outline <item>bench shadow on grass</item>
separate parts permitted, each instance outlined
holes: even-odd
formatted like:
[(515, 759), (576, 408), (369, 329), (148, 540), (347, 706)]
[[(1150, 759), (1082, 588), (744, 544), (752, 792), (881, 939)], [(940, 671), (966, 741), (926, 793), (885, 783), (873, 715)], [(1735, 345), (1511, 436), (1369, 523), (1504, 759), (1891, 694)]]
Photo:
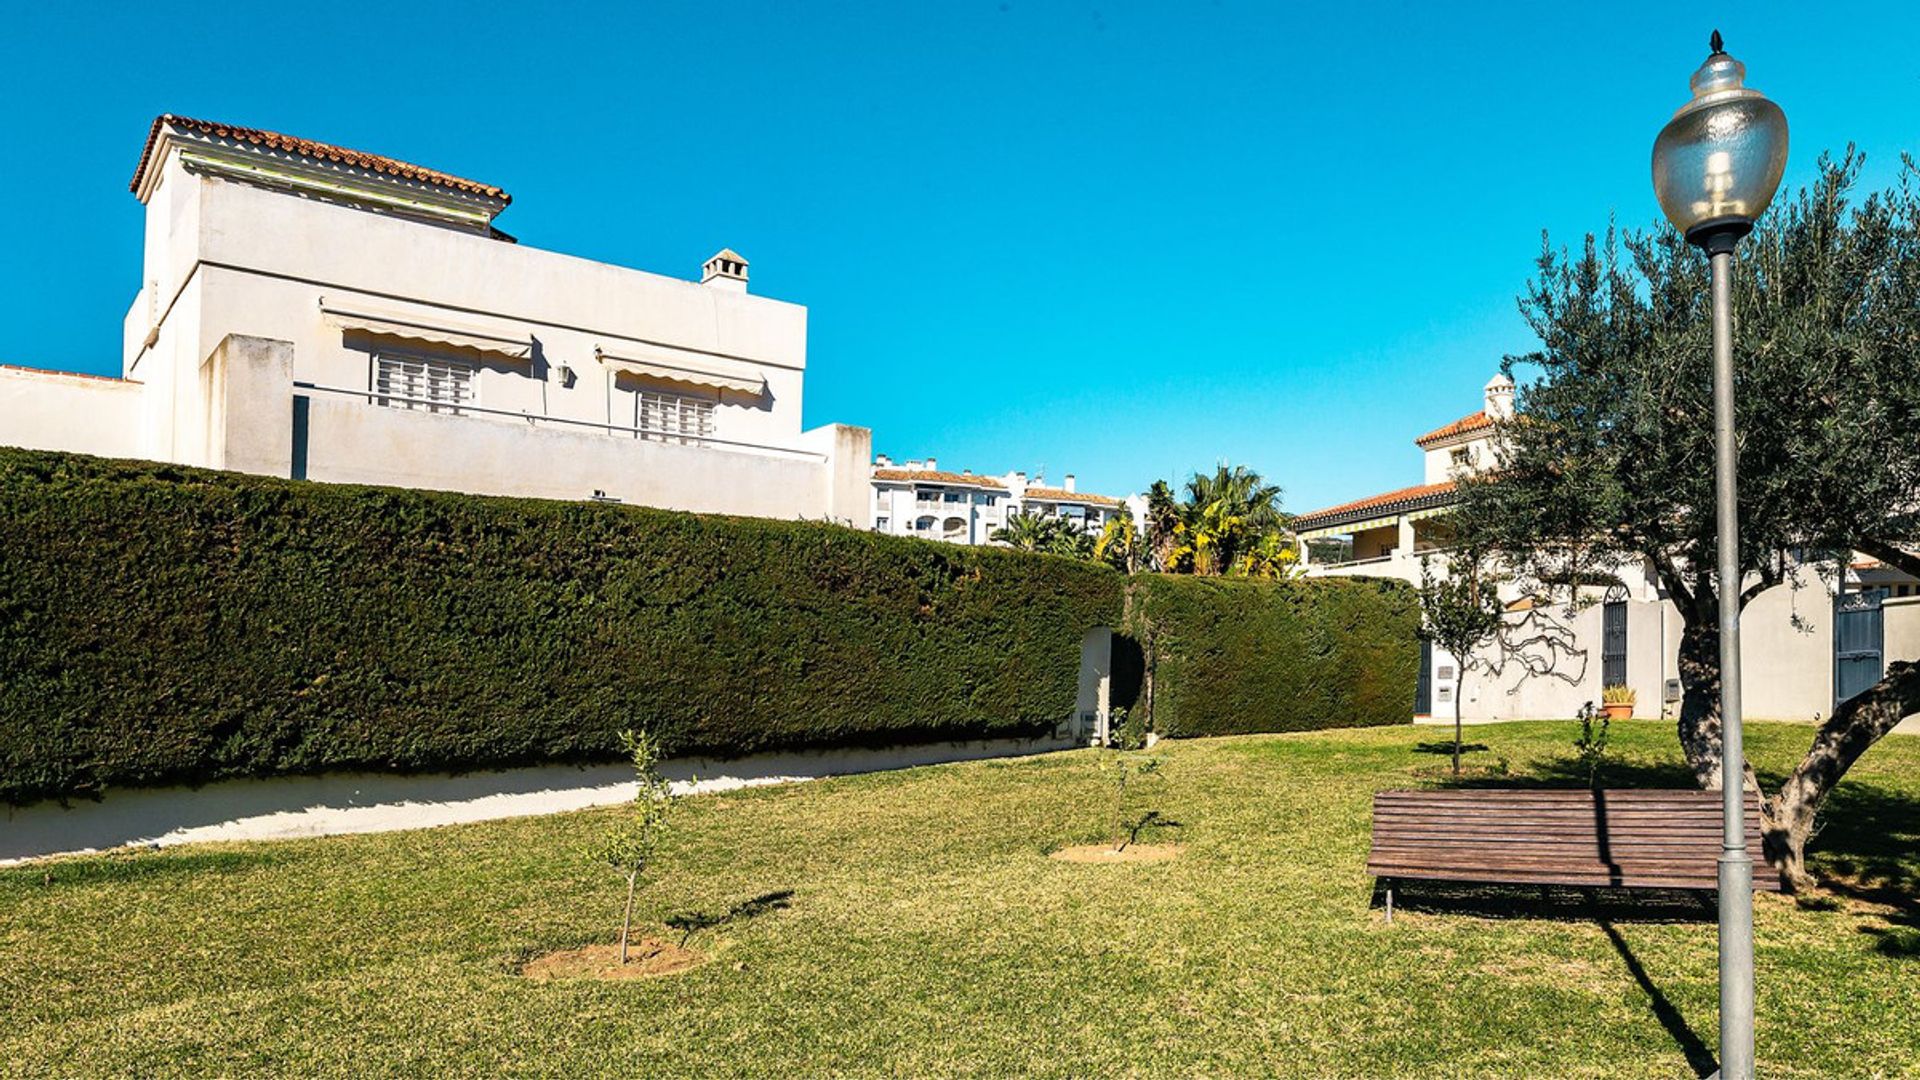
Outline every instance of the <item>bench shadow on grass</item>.
[(789, 908), (794, 894), (792, 888), (769, 892), (737, 903), (718, 913), (684, 912), (668, 916), (664, 921), (667, 926), (682, 933), (682, 948), (694, 933), (752, 919), (764, 914)]
[[(1875, 936), (1874, 951), (1897, 960), (1920, 960), (1920, 852), (1913, 840), (1920, 832), (1920, 797), (1872, 784), (1848, 780), (1835, 789), (1822, 813), (1822, 825), (1808, 848), (1809, 865), (1827, 896), (1801, 897), (1802, 907), (1834, 907), (1832, 896), (1882, 908), (1886, 925), (1862, 924), (1858, 932)], [(1395, 881), (1395, 905), (1403, 909), (1498, 918), (1555, 918), (1596, 923), (1651, 1003), (1651, 1009), (1698, 1075), (1706, 1076), (1717, 1067), (1711, 1051), (1653, 979), (1615, 926), (1631, 922), (1714, 922), (1718, 914), (1711, 892), (1474, 885), (1431, 882)], [(1532, 775), (1435, 778), (1434, 786), (1513, 789), (1587, 789), (1587, 769), (1577, 758), (1567, 757), (1534, 764)], [(1594, 779), (1594, 787), (1643, 789), (1696, 787), (1691, 771), (1682, 764), (1613, 761), (1603, 764)], [(1782, 777), (1762, 774), (1763, 787), (1774, 790)]]

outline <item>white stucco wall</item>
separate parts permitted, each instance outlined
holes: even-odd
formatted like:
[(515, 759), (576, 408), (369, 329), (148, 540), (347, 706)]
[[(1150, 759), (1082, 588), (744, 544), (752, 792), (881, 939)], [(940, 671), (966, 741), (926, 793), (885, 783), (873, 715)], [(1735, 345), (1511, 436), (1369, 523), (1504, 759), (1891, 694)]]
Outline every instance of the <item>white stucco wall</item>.
[[(41, 803), (25, 808), (0, 808), (0, 865), (53, 855), (103, 850), (127, 845), (160, 846), (203, 841), (277, 839), (401, 830), (566, 811), (632, 800), (636, 790), (630, 765), (545, 765), (508, 770), (410, 776), (364, 773), (226, 781), (203, 786), (113, 790), (99, 802)], [(662, 764), (677, 793), (691, 794), (949, 762), (1031, 754), (1071, 748), (1067, 739), (1004, 739), (762, 754), (738, 759), (680, 759)]]
[(142, 446), (141, 387), (135, 383), (66, 373), (0, 366), (0, 444), (35, 449), (80, 452), (113, 457), (139, 457)]
[[(845, 424), (801, 430), (807, 311), (799, 305), (304, 198), (192, 173), (172, 156), (148, 198), (141, 286), (123, 322), (123, 371), (142, 384), (120, 408), (134, 419), (111, 426), (114, 441), (73, 433), (60, 448), (323, 480), (555, 498), (588, 498), (596, 491), (633, 503), (691, 510), (872, 524), (867, 472), (871, 433)], [(455, 417), (389, 408), (367, 399), (376, 351), (424, 352), (473, 362), (473, 409)], [(715, 400), (711, 443), (672, 445), (609, 429), (635, 424), (635, 392), (642, 384)], [(458, 345), (429, 345), (344, 327), (328, 311), (403, 318), (418, 324), (525, 342), (529, 356), (512, 357)], [(643, 380), (602, 355), (714, 371), (764, 382), (764, 394)], [(221, 346), (232, 338), (284, 343), (283, 376), (234, 368)], [(293, 422), (296, 396), (304, 399), (299, 430)]]

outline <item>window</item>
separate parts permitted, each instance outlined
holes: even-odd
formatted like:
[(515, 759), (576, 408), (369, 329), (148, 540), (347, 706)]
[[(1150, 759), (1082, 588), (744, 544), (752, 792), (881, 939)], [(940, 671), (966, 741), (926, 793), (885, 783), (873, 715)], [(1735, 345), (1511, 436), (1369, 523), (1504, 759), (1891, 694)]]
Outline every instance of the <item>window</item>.
[(715, 403), (712, 399), (654, 389), (640, 389), (635, 392), (636, 402), (635, 424), (640, 439), (691, 445), (713, 435)]
[(887, 531), (889, 524), (889, 518), (885, 516), (878, 516), (875, 520), (875, 529), (882, 532)]
[(1466, 447), (1460, 447), (1451, 451), (1451, 462), (1453, 466), (1465, 468), (1471, 464), (1471, 449)]
[(396, 353), (379, 353), (374, 356), (373, 388), (381, 405), (394, 408), (442, 413), (459, 414), (461, 405), (474, 403), (474, 366), (470, 361)]

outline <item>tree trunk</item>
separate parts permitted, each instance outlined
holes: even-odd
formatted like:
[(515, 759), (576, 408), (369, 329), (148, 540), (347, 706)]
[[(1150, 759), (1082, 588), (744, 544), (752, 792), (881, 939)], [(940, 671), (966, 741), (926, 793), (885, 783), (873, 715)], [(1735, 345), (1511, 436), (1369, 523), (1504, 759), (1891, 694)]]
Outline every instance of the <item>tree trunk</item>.
[(1691, 616), (1683, 609), (1681, 613), (1683, 624), (1677, 655), (1677, 668), (1682, 687), (1682, 699), (1678, 722), (1678, 736), (1685, 759), (1699, 785), (1708, 790), (1719, 790), (1721, 786), (1722, 736), (1720, 710), (1720, 633), (1716, 622)]
[(628, 888), (620, 937), (620, 963), (624, 966), (628, 961), (628, 944), (632, 910), (638, 871), (633, 869), (627, 874)]
[(1804, 869), (1805, 848), (1821, 805), (1856, 760), (1905, 717), (1920, 712), (1920, 663), (1894, 662), (1880, 682), (1841, 704), (1820, 728), (1810, 749), (1777, 794), (1763, 802), (1763, 834), (1767, 850), (1788, 886), (1802, 886), (1810, 880)]
[(1453, 707), (1455, 724), (1452, 764), (1453, 773), (1456, 778), (1460, 775), (1461, 769), (1462, 722), (1461, 713), (1466, 670), (1464, 665), (1456, 662), (1459, 674), (1455, 682)]

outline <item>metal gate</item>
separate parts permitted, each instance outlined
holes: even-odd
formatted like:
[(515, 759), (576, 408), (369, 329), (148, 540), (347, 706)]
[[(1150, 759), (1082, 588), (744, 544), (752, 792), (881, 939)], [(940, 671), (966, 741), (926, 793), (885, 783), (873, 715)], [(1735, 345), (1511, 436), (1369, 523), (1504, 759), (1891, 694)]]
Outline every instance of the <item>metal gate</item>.
[(1420, 643), (1420, 664), (1418, 674), (1414, 712), (1416, 716), (1426, 716), (1432, 714), (1432, 643), (1424, 638)]
[(1627, 622), (1628, 606), (1624, 598), (1617, 598), (1610, 593), (1602, 609), (1602, 687), (1625, 685), (1627, 681)]
[(1876, 684), (1883, 676), (1883, 637), (1884, 629), (1882, 603), (1888, 592), (1884, 588), (1837, 595), (1834, 607), (1834, 673), (1835, 705)]

